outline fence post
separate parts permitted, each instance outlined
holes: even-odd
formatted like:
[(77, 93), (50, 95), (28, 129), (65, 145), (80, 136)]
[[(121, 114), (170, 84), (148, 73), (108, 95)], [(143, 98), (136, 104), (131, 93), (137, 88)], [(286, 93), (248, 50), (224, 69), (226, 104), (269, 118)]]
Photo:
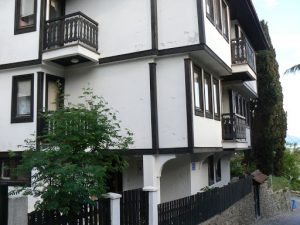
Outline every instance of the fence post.
[(158, 225), (158, 188), (150, 186), (146, 187), (144, 187), (143, 190), (144, 191), (149, 193), (149, 215), (149, 221), (148, 225)]
[(121, 221), (120, 212), (120, 198), (123, 197), (119, 194), (113, 193), (108, 193), (101, 196), (104, 198), (110, 199), (110, 210), (111, 224), (109, 225), (120, 225), (120, 219)]

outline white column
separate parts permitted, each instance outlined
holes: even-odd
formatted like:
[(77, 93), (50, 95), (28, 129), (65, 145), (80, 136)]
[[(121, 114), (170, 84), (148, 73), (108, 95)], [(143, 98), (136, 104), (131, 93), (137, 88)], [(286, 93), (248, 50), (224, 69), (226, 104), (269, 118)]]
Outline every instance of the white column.
[(158, 201), (158, 188), (150, 186), (143, 188), (143, 191), (149, 192), (149, 225), (158, 225), (158, 207), (157, 209)]
[(106, 193), (108, 194), (104, 194), (103, 197), (106, 198), (110, 199), (110, 209), (111, 221), (111, 225), (120, 225), (120, 219), (121, 221), (120, 214), (120, 198), (123, 197), (119, 194), (113, 193)]

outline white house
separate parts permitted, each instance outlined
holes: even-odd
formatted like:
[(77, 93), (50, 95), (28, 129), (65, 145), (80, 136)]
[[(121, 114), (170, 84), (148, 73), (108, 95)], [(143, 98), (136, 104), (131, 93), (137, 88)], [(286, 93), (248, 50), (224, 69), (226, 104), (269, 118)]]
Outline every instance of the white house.
[[(1, 103), (0, 126), (1, 193), (0, 200), (5, 198), (6, 186), (19, 183), (10, 179), (8, 171), (4, 169), (7, 164), (7, 150), (20, 151), (17, 146), (23, 143), (30, 134), (37, 134), (41, 128), (38, 112), (49, 109), (55, 110), (56, 106), (52, 103), (57, 90), (56, 81), (63, 80), (65, 93), (70, 94), (70, 101), (76, 101), (83, 87), (91, 86), (96, 94), (102, 96), (109, 102), (110, 106), (118, 111), (122, 126), (131, 130), (134, 134), (134, 144), (128, 152), (129, 167), (118, 179), (119, 187), (111, 187), (117, 190), (127, 190), (149, 186), (159, 188), (160, 203), (197, 193), (206, 186), (222, 186), (230, 182), (230, 158), (235, 151), (251, 149), (251, 101), (257, 98), (255, 52), (269, 47), (251, 0), (64, 0), (0, 0), (0, 89)], [(6, 215), (7, 207), (0, 207), (0, 217)], [(29, 199), (28, 212), (33, 210), (33, 199)]]

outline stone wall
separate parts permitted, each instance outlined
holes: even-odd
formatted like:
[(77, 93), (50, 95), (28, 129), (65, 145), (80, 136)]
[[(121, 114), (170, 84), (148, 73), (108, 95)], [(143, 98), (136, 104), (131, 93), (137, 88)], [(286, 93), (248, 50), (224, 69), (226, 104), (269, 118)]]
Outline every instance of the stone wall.
[(270, 188), (269, 189), (267, 181), (265, 183), (261, 185), (260, 190), (261, 214), (262, 217), (265, 218), (271, 217), (282, 213), (290, 211), (290, 203), (291, 195), (290, 191), (285, 189), (274, 192), (273, 192), (272, 188)]
[(201, 224), (202, 225), (249, 225), (254, 223), (255, 221), (255, 216), (254, 199), (253, 192), (252, 192), (219, 215), (217, 215)]

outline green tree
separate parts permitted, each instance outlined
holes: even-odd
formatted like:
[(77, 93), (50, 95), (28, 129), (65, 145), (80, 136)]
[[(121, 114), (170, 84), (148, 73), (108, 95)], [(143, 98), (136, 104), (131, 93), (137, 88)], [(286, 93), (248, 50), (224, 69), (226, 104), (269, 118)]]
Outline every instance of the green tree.
[(100, 97), (93, 95), (92, 90), (88, 88), (83, 90), (83, 95), (79, 97), (79, 104), (68, 104), (54, 112), (46, 112), (43, 116), (47, 125), (44, 134), (37, 139), (41, 140), (37, 149), (36, 140), (26, 140), (25, 151), (21, 164), (18, 168), (19, 174), (33, 169), (31, 187), (23, 187), (11, 193), (22, 192), (26, 195), (32, 195), (41, 199), (36, 204), (36, 209), (47, 210), (57, 209), (65, 214), (78, 212), (81, 208), (82, 204), (88, 203), (92, 203), (91, 196), (99, 196), (106, 192), (106, 181), (108, 178), (108, 174), (120, 171), (127, 165), (125, 160), (119, 155), (120, 151), (127, 149), (132, 142), (132, 135), (127, 129), (125, 134), (121, 135), (120, 121), (118, 121), (114, 112), (109, 108), (107, 103)]
[(254, 160), (258, 168), (263, 172), (267, 174), (271, 174), (280, 175), (282, 170), (283, 165), (282, 161), (285, 148), (285, 141), (287, 125), (286, 118), (286, 114), (283, 108), (283, 97), (281, 84), (279, 80), (280, 76), (278, 70), (278, 64), (276, 60), (276, 52), (272, 45), (267, 23), (263, 20), (261, 24), (270, 45), (270, 49), (259, 51), (257, 55), (257, 76), (258, 94), (259, 98), (257, 103), (257, 107), (254, 114), (252, 138), (253, 142), (253, 149), (252, 160)]

